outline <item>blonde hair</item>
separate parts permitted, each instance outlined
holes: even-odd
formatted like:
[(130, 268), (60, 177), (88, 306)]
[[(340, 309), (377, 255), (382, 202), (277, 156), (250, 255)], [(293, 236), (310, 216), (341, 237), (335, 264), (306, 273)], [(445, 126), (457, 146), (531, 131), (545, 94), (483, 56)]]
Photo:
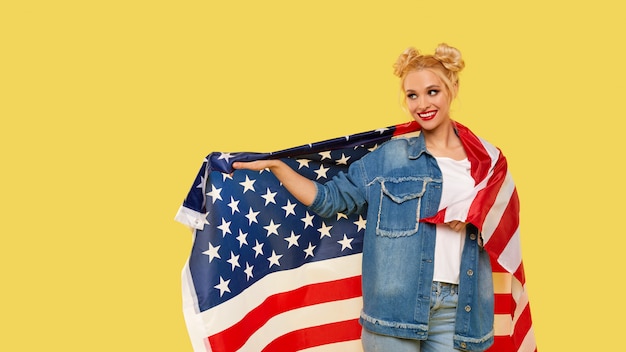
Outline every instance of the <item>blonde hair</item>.
[(394, 70), (394, 74), (400, 78), (401, 90), (404, 94), (404, 80), (408, 73), (421, 70), (428, 69), (438, 76), (444, 84), (451, 99), (455, 99), (457, 90), (453, 87), (458, 86), (459, 80), (458, 74), (465, 66), (459, 50), (444, 43), (440, 43), (436, 49), (434, 55), (422, 55), (415, 48), (411, 47), (407, 48), (398, 58), (393, 66)]

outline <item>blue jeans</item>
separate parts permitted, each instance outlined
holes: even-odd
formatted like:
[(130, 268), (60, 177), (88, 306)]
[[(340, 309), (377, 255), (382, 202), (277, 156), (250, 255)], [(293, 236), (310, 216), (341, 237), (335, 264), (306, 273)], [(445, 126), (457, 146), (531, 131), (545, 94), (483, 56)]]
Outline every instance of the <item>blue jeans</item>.
[(419, 340), (405, 339), (371, 333), (363, 328), (361, 338), (364, 352), (459, 352), (453, 348), (453, 338), (455, 327), (456, 310), (458, 299), (458, 286), (444, 283), (433, 282), (431, 291), (430, 310), (428, 336), (427, 340)]

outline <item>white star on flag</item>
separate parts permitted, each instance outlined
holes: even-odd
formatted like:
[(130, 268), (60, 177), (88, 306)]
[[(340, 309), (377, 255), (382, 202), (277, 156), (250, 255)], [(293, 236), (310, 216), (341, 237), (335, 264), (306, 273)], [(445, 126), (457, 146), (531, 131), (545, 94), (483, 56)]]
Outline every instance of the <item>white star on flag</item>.
[(225, 280), (220, 276), (220, 283), (218, 284), (213, 287), (220, 290), (220, 298), (224, 293), (225, 292), (231, 292), (228, 286), (230, 282), (230, 279), (226, 280)]
[(269, 262), (269, 267), (271, 268), (273, 265), (280, 266), (279, 260), (281, 259), (283, 255), (277, 255), (273, 249), (272, 254), (273, 255), (267, 258)]
[(319, 155), (321, 156), (321, 160), (328, 159), (332, 159), (331, 156), (331, 151), (323, 151), (325, 152), (320, 152)]
[(254, 223), (258, 223), (257, 217), (260, 213), (261, 212), (256, 212), (250, 207), (248, 214), (244, 216), (249, 219), (249, 225), (251, 225), (254, 221)]
[(213, 185), (211, 185), (212, 189), (211, 191), (206, 194), (212, 198), (212, 202), (214, 205), (217, 199), (222, 200), (220, 193), (221, 193), (222, 189), (223, 188), (217, 188)]
[(216, 246), (214, 247), (210, 242), (209, 244), (209, 249), (203, 252), (202, 253), (209, 256), (209, 263), (215, 258), (221, 259), (221, 257), (218, 252), (221, 245)]
[(314, 216), (312, 215), (307, 211), (305, 217), (300, 220), (304, 222), (304, 227), (305, 229), (309, 226), (313, 227), (313, 220)]
[(320, 232), (320, 239), (326, 236), (327, 237), (331, 237), (330, 231), (333, 226), (327, 226), (325, 222), (322, 222), (322, 227), (318, 229), (318, 232)]
[(336, 161), (336, 164), (339, 165), (347, 165), (350, 158), (351, 157), (347, 156), (343, 153), (342, 152), (342, 157)]
[(318, 175), (316, 179), (325, 178), (327, 178), (327, 172), (331, 169), (327, 168), (326, 168), (322, 165), (320, 165), (320, 168), (314, 171), (317, 175)]
[(291, 236), (284, 239), (289, 243), (288, 245), (288, 249), (292, 247), (294, 245), (299, 247), (298, 240), (300, 237), (300, 235), (295, 235), (293, 231), (291, 231)]
[(262, 227), (267, 230), (267, 236), (268, 238), (271, 234), (275, 234), (278, 235), (278, 231), (277, 230), (279, 226), (280, 228), (280, 224), (275, 224), (272, 218), (269, 225)]
[(222, 231), (222, 236), (225, 237), (227, 233), (228, 234), (231, 234), (230, 226), (231, 222), (230, 221), (226, 221), (223, 217), (221, 225), (220, 225), (216, 227)]
[(255, 258), (259, 255), (263, 255), (263, 243), (259, 243), (258, 240), (255, 240), (256, 244), (253, 248), (253, 249), (255, 252)]
[(316, 247), (309, 242), (309, 244), (307, 248), (303, 251), (306, 253), (305, 258), (310, 256), (313, 257), (314, 257), (314, 255), (313, 251)]
[(343, 236), (343, 239), (339, 241), (337, 241), (342, 247), (341, 249), (342, 251), (348, 248), (351, 249), (353, 249), (352, 248), (351, 244), (353, 240), (352, 238), (348, 239), (345, 233)]
[(221, 153), (219, 157), (218, 156), (218, 160), (226, 160), (226, 162), (228, 162), (230, 158), (234, 157), (229, 153)]
[(250, 278), (254, 278), (253, 277), (252, 271), (254, 266), (250, 266), (248, 262), (246, 262), (246, 269), (243, 271), (246, 273), (247, 277), (246, 276), (247, 282)]
[(235, 267), (240, 267), (239, 260), (240, 255), (235, 255), (231, 250), (231, 258), (226, 261), (231, 264), (231, 270), (234, 271), (235, 269)]
[(239, 202), (240, 201), (236, 200), (231, 196), (231, 200), (229, 204), (228, 205), (231, 209), (232, 210), (232, 214), (236, 213), (234, 212), (239, 212), (238, 206)]
[(297, 203), (291, 203), (289, 199), (287, 199), (287, 204), (281, 208), (285, 210), (285, 217), (287, 217), (290, 215), (296, 215), (295, 211), (294, 211), (296, 204)]
[(355, 225), (357, 225), (357, 232), (366, 228), (366, 225), (367, 221), (361, 216), (363, 215), (359, 215), (359, 220), (354, 222)]
[(297, 159), (298, 165), (299, 163), (298, 169), (301, 169), (303, 167), (309, 168), (309, 164), (311, 160), (307, 159)]
[(267, 188), (267, 190), (266, 194), (262, 195), (261, 197), (265, 199), (265, 204), (266, 206), (270, 203), (276, 204), (275, 197), (277, 193), (278, 192), (271, 192), (269, 188)]
[(248, 233), (244, 233), (240, 228), (239, 230), (239, 234), (237, 237), (237, 241), (238, 239), (240, 246), (239, 246), (241, 249), (244, 244), (248, 245), (247, 241), (247, 237)]
[(243, 192), (245, 195), (246, 191), (250, 190), (253, 192), (255, 192), (254, 186), (255, 180), (250, 180), (248, 176), (247, 174), (245, 178), (246, 180), (243, 182), (238, 183), (244, 187), (244, 188)]

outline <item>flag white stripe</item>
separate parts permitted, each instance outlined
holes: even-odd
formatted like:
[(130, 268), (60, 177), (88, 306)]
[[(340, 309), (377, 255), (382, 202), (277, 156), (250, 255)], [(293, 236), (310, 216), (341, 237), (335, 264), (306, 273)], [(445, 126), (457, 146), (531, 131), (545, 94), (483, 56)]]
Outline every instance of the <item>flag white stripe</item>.
[(518, 226), (513, 235), (500, 255), (498, 259), (499, 264), (510, 272), (515, 272), (521, 263), (522, 260), (520, 244), (520, 231)]
[(505, 179), (499, 190), (494, 203), (487, 215), (483, 223), (483, 231), (482, 233), (485, 243), (488, 243), (503, 216), (507, 206), (515, 190), (515, 185), (509, 172), (508, 171)]
[(495, 165), (499, 159), (500, 155), (500, 150), (492, 144), (482, 138), (477, 136), (484, 148), (487, 152), (489, 155), (491, 159), (491, 165), (490, 169), (494, 169)]
[(518, 319), (522, 316), (523, 311), (529, 303), (528, 298), (527, 292), (521, 285), (518, 280), (513, 280), (512, 297), (516, 304), (516, 308), (514, 314), (514, 324), (516, 324)]
[(511, 274), (507, 272), (506, 273), (494, 272), (493, 274), (492, 272), (494, 289), (494, 294), (511, 294)]
[(512, 331), (512, 322), (510, 314), (494, 314), (494, 330), (495, 336), (509, 336)]
[(186, 263), (182, 272), (182, 291), (183, 313), (189, 337), (194, 351), (205, 351), (210, 352), (211, 350), (206, 340), (207, 333), (202, 318), (198, 313), (197, 308), (198, 306), (193, 283), (188, 263)]
[(521, 343), (517, 352), (533, 352), (537, 349), (536, 342), (534, 335), (534, 331), (532, 327), (531, 327)]
[[(258, 306), (269, 296), (289, 291), (308, 285), (361, 275), (361, 263), (362, 253), (320, 261), (308, 263), (299, 268), (277, 272), (269, 274), (248, 288), (245, 293), (237, 296), (217, 306), (198, 314), (206, 327), (206, 337), (222, 331), (240, 321), (251, 310)], [(354, 316), (358, 316), (358, 309)]]
[[(243, 352), (257, 352), (275, 339), (291, 331), (303, 329), (319, 325), (323, 325), (333, 321), (337, 322), (354, 319), (358, 317), (358, 313), (362, 307), (362, 297), (337, 301), (295, 309), (276, 316), (268, 321), (265, 325), (254, 333), (238, 351)], [(347, 352), (352, 352), (347, 350), (341, 350)]]

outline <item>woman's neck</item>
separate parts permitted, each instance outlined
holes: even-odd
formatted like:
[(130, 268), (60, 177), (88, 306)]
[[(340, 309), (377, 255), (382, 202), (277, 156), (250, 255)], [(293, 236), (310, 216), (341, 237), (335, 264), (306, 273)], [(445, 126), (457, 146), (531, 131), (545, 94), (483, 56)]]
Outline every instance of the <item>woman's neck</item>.
[(456, 160), (461, 160), (466, 158), (467, 156), (459, 137), (456, 135), (453, 122), (451, 122), (446, 126), (441, 126), (437, 129), (429, 131), (423, 131), (427, 150), (434, 156), (439, 157), (447, 157)]

